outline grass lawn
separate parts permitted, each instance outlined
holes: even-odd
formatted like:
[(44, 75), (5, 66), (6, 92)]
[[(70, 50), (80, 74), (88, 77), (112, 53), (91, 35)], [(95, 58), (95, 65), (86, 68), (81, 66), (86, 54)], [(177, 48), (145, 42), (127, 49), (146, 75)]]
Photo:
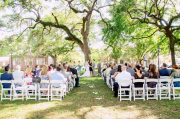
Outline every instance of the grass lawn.
[(71, 94), (68, 94), (62, 102), (58, 101), (36, 101), (32, 100), (24, 101), (19, 100), (11, 101), (6, 100), (0, 101), (0, 119), (7, 118), (20, 118), (18, 119), (25, 118), (38, 118), (43, 119), (41, 118), (70, 119), (104, 119), (135, 118), (139, 119), (140, 118), (173, 118), (175, 119), (180, 118), (180, 100), (160, 100), (162, 101), (157, 100), (141, 101), (143, 100), (131, 101), (124, 101), (120, 102), (119, 99), (113, 97), (113, 93), (102, 80), (102, 77), (93, 77), (89, 78), (80, 78), (80, 88), (74, 88)]

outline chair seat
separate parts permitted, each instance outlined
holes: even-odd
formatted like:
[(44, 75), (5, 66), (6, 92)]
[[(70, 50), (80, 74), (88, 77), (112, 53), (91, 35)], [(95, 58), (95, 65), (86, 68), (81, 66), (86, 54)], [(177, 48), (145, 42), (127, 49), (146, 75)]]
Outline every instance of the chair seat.
[(129, 88), (121, 88), (121, 91), (126, 90), (132, 90)]

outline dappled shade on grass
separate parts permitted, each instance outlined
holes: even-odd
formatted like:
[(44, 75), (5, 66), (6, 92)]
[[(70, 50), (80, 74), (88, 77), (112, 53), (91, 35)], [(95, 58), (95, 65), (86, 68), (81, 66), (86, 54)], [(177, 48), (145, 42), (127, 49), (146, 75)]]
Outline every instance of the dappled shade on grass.
[(180, 109), (180, 100), (163, 100), (159, 101), (155, 100), (141, 101), (143, 100), (131, 101), (124, 101), (120, 102), (119, 99), (113, 97), (113, 93), (102, 80), (102, 77), (85, 77), (80, 79), (80, 88), (74, 88), (71, 94), (69, 94), (64, 98), (62, 102), (58, 101), (36, 101), (32, 100), (24, 101), (19, 100), (11, 101), (7, 101), (5, 100), (0, 102), (0, 118), (73, 118), (77, 119), (82, 118), (90, 119), (95, 118), (111, 119), (120, 118), (160, 118), (158, 117), (167, 118), (178, 118)]

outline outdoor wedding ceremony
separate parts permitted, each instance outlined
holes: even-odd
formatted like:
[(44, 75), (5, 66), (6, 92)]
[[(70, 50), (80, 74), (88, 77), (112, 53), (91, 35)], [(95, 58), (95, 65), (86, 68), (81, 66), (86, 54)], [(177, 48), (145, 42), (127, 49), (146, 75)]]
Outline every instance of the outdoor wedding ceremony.
[(0, 119), (98, 119), (179, 119), (180, 117), (180, 20), (180, 0), (0, 0)]

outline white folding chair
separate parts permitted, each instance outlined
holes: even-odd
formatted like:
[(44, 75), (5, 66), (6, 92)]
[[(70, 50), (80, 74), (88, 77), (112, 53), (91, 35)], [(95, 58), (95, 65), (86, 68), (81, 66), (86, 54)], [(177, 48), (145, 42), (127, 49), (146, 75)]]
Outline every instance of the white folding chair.
[[(120, 97), (120, 101), (123, 100), (130, 100), (131, 102), (132, 92), (131, 90), (132, 80), (119, 80), (118, 82), (119, 86), (118, 93), (118, 97)], [(121, 84), (123, 83), (124, 85), (124, 83), (129, 84), (129, 88), (121, 88)], [(122, 95), (122, 91), (129, 91), (129, 95), (125, 95), (127, 94), (123, 95)], [(122, 96), (128, 96), (130, 98), (122, 98)]]
[[(24, 80), (20, 79), (16, 79), (18, 80), (14, 80), (12, 81), (13, 89), (13, 100), (20, 99), (24, 100), (24, 96), (25, 86)], [(16, 84), (20, 84), (21, 86), (20, 87), (16, 87)], [(16, 91), (20, 91), (19, 92), (17, 95)], [(20, 97), (19, 98), (19, 96), (20, 96)]]
[[(38, 90), (39, 94), (39, 100), (48, 100), (49, 102), (49, 98), (50, 86), (49, 80), (41, 80), (40, 85), (43, 84), (47, 84), (48, 87), (46, 88), (41, 88), (41, 86), (39, 86), (39, 92)], [(44, 91), (47, 91), (47, 95), (44, 94)], [(45, 98), (41, 97), (43, 96), (47, 96)], [(42, 92), (42, 93), (41, 94), (41, 92)]]
[(68, 83), (69, 89), (68, 87), (69, 91), (72, 90), (75, 85), (75, 81), (72, 81), (76, 79), (73, 78), (73, 80), (70, 76), (70, 81)]
[(108, 87), (110, 87), (109, 80), (110, 80), (110, 76), (108, 76), (110, 75), (106, 76), (106, 83)]
[[(171, 96), (170, 92), (171, 90), (171, 86), (170, 88), (171, 81), (170, 76), (168, 80), (168, 78), (160, 79), (159, 80), (159, 86), (158, 84), (159, 92), (160, 100), (163, 99), (167, 99), (171, 100)], [(168, 82), (166, 83), (161, 83), (163, 82)], [(164, 96), (166, 97), (161, 97)]]
[[(137, 99), (143, 99), (145, 102), (145, 79), (134, 79), (133, 82), (133, 86), (132, 87), (133, 91), (134, 101)], [(135, 84), (136, 83), (143, 83), (143, 87), (135, 87), (134, 83)], [(139, 93), (139, 90), (142, 90), (142, 94), (137, 94), (136, 92), (138, 91)], [(135, 97), (137, 96), (142, 96), (140, 97)]]
[[(180, 82), (180, 78), (175, 78), (177, 79), (173, 79), (172, 82), (172, 87), (171, 87), (173, 90), (173, 99), (175, 100), (176, 99), (180, 99), (180, 93), (175, 93), (176, 88), (177, 89), (180, 89), (180, 87), (174, 87), (174, 82)], [(176, 95), (179, 95), (179, 97), (176, 97)]]
[(24, 78), (25, 85), (26, 99), (26, 100), (30, 99), (34, 99), (37, 100), (37, 84), (36, 83), (31, 85), (26, 84), (29, 82), (32, 82), (32, 78)]
[(73, 81), (75, 87), (75, 78), (73, 78)]
[[(2, 80), (0, 81), (1, 83), (1, 101), (4, 100), (10, 100), (11, 102), (12, 90), (12, 80)], [(11, 87), (9, 88), (3, 88), (3, 83), (7, 83), (11, 84)], [(10, 91), (10, 94), (6, 94), (6, 91)]]
[[(158, 93), (157, 95), (158, 89), (158, 85), (157, 87), (158, 83), (158, 79), (146, 79), (146, 88), (147, 94), (146, 92), (147, 98), (147, 100), (151, 99), (155, 99), (158, 100)], [(149, 82), (153, 82), (157, 83), (155, 87), (153, 88), (152, 88), (147, 85), (148, 83)], [(151, 94), (151, 91), (150, 92), (150, 94), (148, 92), (149, 90), (156, 90), (155, 91), (155, 93), (153, 94)], [(155, 96), (153, 97), (148, 97), (151, 95), (151, 96)]]
[(170, 76), (160, 76), (160, 79), (170, 79)]
[(111, 84), (112, 92), (114, 87), (113, 79), (114, 75), (111, 75)]
[[(54, 100), (58, 100), (62, 101), (62, 97), (64, 97), (64, 93), (66, 90), (66, 86), (63, 82), (62, 80), (50, 80), (51, 86), (51, 101)], [(52, 84), (56, 84), (54, 83), (58, 84), (62, 85), (61, 86), (57, 88), (52, 86)], [(57, 93), (58, 94), (53, 94), (54, 92), (52, 91), (56, 91)], [(58, 97), (57, 96), (61, 98), (53, 98), (54, 96)]]

